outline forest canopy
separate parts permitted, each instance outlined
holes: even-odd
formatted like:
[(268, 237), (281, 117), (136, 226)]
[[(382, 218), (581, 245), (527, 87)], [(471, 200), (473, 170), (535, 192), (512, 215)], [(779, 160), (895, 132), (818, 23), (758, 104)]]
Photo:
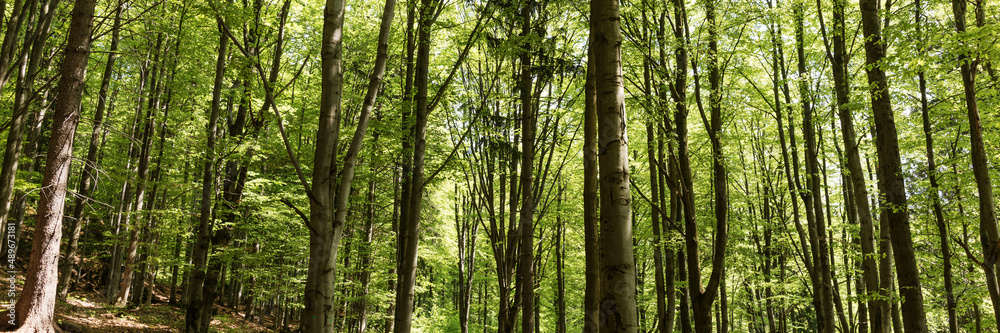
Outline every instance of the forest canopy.
[(5, 292), (2, 329), (21, 332), (138, 331), (467, 332), (814, 332), (829, 333), (996, 332), (1000, 327), (1000, 236), (995, 191), (1000, 175), (1000, 3), (986, 0), (763, 0), (589, 0), (356, 0), (72, 0), (0, 0), (0, 213)]

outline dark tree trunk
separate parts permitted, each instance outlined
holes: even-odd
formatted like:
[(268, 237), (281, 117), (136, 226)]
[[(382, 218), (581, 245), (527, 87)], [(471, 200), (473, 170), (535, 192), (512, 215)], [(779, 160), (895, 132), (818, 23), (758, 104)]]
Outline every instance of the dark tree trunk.
[[(949, 333), (958, 333), (958, 325), (956, 309), (957, 303), (954, 293), (953, 286), (952, 258), (948, 227), (945, 219), (939, 194), (938, 169), (935, 160), (933, 133), (932, 125), (930, 119), (925, 74), (922, 70), (918, 75), (921, 103), (921, 112), (925, 142), (927, 162), (927, 173), (930, 184), (929, 195), (931, 199), (933, 212), (939, 234), (941, 253), (943, 260), (942, 264), (946, 306), (948, 317)], [(920, 0), (914, 0), (916, 29), (921, 42), (921, 50), (926, 50), (926, 41), (924, 36), (921, 32), (923, 25), (922, 5)]]
[(878, 168), (880, 193), (884, 198), (884, 210), (887, 210), (889, 229), (881, 232), (890, 232), (900, 295), (903, 299), (901, 309), (905, 318), (904, 328), (906, 332), (923, 332), (927, 331), (919, 273), (915, 257), (910, 229), (904, 180), (900, 160), (900, 155), (896, 127), (890, 101), (888, 81), (881, 66), (886, 54), (885, 46), (881, 36), (881, 24), (878, 11), (879, 0), (860, 0), (863, 31), (865, 36), (866, 71), (870, 88), (875, 127), (877, 132), (876, 143), (879, 160)]
[[(726, 249), (728, 237), (728, 171), (726, 170), (721, 139), (722, 125), (722, 108), (721, 104), (722, 84), (722, 77), (717, 57), (718, 49), (718, 27), (716, 21), (715, 0), (705, 2), (709, 39), (708, 43), (709, 49), (707, 57), (709, 71), (708, 75), (710, 87), (709, 98), (710, 119), (706, 124), (712, 148), (712, 162), (713, 175), (712, 179), (714, 211), (716, 226), (713, 245), (712, 268), (707, 284), (702, 288), (697, 225), (695, 216), (694, 197), (690, 160), (688, 156), (687, 147), (683, 148), (681, 163), (683, 182), (685, 186), (685, 232), (688, 266), (688, 279), (695, 331), (699, 333), (708, 333), (712, 331), (712, 305), (719, 292), (721, 282), (724, 278)], [(695, 100), (700, 101), (699, 82), (697, 72), (697, 65), (694, 65), (695, 75)], [(679, 134), (680, 142), (686, 145), (686, 133), (682, 138)], [(699, 101), (699, 109), (704, 120), (705, 114)], [(678, 129), (680, 129), (680, 115), (678, 115)]]
[[(523, 43), (520, 57), (519, 91), (521, 107), (521, 163), (520, 178), (521, 206), (519, 220), (520, 238), (518, 272), (521, 308), (521, 332), (535, 332), (535, 316), (534, 269), (533, 265), (534, 257), (534, 221), (535, 201), (532, 180), (534, 173), (535, 137), (536, 117), (532, 103), (532, 98), (531, 43)], [(527, 39), (531, 33), (531, 22), (532, 0), (523, 0), (520, 16), (522, 27), (521, 38)]]
[[(980, 236), (983, 249), (983, 268), (985, 272), (987, 288), (992, 302), (996, 318), (1000, 323), (1000, 286), (998, 280), (997, 262), (1000, 255), (997, 250), (1000, 237), (998, 230), (996, 208), (992, 184), (989, 172), (989, 163), (983, 137), (983, 128), (976, 98), (975, 80), (977, 72), (978, 59), (971, 59), (967, 53), (959, 53), (959, 59), (970, 131), (972, 168), (979, 194), (980, 228)], [(966, 31), (965, 15), (966, 11), (966, 1), (952, 0), (952, 8), (954, 13), (956, 30), (960, 35)]]
[(419, 8), (419, 26), (417, 30), (417, 46), (414, 84), (416, 88), (415, 103), (415, 123), (412, 134), (413, 154), (411, 174), (408, 184), (404, 182), (404, 189), (409, 185), (408, 196), (404, 195), (405, 208), (400, 227), (401, 242), (397, 276), (398, 283), (395, 304), (394, 333), (407, 333), (411, 331), (412, 320), (414, 289), (416, 276), (417, 256), (420, 229), (419, 225), (425, 178), (424, 171), (427, 123), (429, 110), (427, 97), (431, 28), (435, 19), (434, 13), (441, 2), (433, 0), (421, 0)]
[(889, 331), (889, 307), (884, 298), (886, 290), (882, 289), (875, 254), (875, 232), (872, 214), (869, 203), (869, 196), (860, 159), (859, 146), (854, 127), (853, 113), (849, 106), (850, 83), (847, 75), (848, 65), (848, 52), (845, 42), (847, 29), (845, 25), (845, 2), (835, 1), (833, 8), (832, 54), (827, 49), (827, 58), (831, 60), (838, 114), (840, 121), (842, 136), (853, 196), (853, 204), (856, 209), (860, 228), (860, 239), (862, 254), (862, 271), (865, 289), (868, 294), (868, 317), (872, 333), (884, 333)]
[(205, 307), (211, 308), (211, 304), (206, 304), (203, 288), (206, 281), (207, 258), (211, 243), (211, 234), (213, 222), (213, 200), (216, 184), (216, 176), (214, 171), (216, 158), (216, 137), (218, 129), (218, 122), (221, 106), (221, 96), (225, 71), (228, 39), (222, 30), (222, 21), (219, 25), (220, 35), (212, 102), (207, 130), (207, 144), (203, 166), (203, 175), (199, 225), (196, 238), (192, 252), (192, 273), (189, 281), (185, 286), (185, 301), (188, 305), (185, 320), (185, 333), (201, 333), (201, 324)]
[[(584, 97), (585, 101), (584, 120), (584, 130), (583, 165), (584, 169), (583, 198), (584, 231), (585, 245), (585, 279), (583, 333), (595, 333), (599, 331), (600, 307), (600, 271), (599, 222), (597, 139), (597, 119), (595, 75), (595, 66), (594, 61), (588, 60)], [(588, 48), (589, 59), (593, 59), (593, 30), (591, 33)]]
[[(148, 93), (150, 97), (146, 109), (146, 115), (140, 122), (145, 125), (140, 139), (141, 145), (138, 167), (136, 177), (136, 187), (135, 202), (133, 211), (142, 213), (146, 204), (145, 197), (148, 181), (150, 156), (152, 148), (152, 138), (154, 134), (157, 115), (158, 101), (157, 91), (160, 78), (159, 64), (163, 35), (158, 33), (156, 45), (153, 49), (154, 55), (152, 62), (153, 66), (148, 73), (152, 78)], [(115, 306), (125, 306), (129, 299), (133, 278), (140, 235), (143, 228), (141, 222), (146, 220), (144, 216), (139, 215), (131, 227), (128, 245), (125, 251), (125, 262), (118, 294), (116, 296)]]

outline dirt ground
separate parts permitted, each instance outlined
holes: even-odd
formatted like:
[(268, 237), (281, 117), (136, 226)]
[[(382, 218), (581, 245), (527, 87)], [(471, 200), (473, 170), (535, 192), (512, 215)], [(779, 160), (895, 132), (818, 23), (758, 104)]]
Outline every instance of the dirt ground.
[[(83, 291), (71, 292), (66, 302), (58, 302), (56, 309), (56, 320), (60, 327), (67, 332), (169, 332), (182, 332), (184, 325), (184, 310), (177, 306), (169, 305), (164, 290), (156, 290), (152, 304), (134, 308), (121, 308), (112, 306), (104, 296), (97, 292)], [(242, 314), (227, 308), (216, 305), (217, 315), (212, 318), (210, 332), (273, 332), (273, 330), (253, 322), (245, 320)], [(265, 321), (265, 325), (270, 325), (269, 321)]]

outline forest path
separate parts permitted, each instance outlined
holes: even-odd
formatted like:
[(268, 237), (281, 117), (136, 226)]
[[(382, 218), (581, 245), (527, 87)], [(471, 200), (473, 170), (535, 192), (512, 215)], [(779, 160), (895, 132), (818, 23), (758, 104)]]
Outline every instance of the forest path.
[[(121, 308), (110, 305), (106, 297), (97, 292), (87, 291), (70, 292), (67, 302), (58, 302), (56, 308), (56, 317), (58, 325), (66, 332), (169, 332), (180, 332), (184, 326), (184, 312), (182, 308), (168, 304), (166, 298), (157, 290), (152, 304), (134, 308)], [(228, 308), (216, 306), (218, 312), (211, 324), (211, 332), (274, 332), (256, 323), (245, 320), (242, 315)]]

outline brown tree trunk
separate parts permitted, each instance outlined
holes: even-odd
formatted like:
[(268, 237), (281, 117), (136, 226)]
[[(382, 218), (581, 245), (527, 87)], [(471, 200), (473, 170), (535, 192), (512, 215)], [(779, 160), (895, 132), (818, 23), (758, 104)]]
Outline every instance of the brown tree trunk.
[[(925, 142), (927, 161), (927, 172), (930, 184), (929, 196), (931, 197), (933, 211), (939, 234), (941, 253), (943, 260), (942, 265), (948, 323), (950, 333), (958, 333), (958, 325), (956, 309), (957, 303), (954, 293), (950, 243), (948, 227), (945, 219), (939, 194), (938, 171), (935, 159), (932, 124), (930, 120), (925, 73), (921, 70), (918, 74), (921, 103), (921, 112)], [(915, 20), (918, 37), (922, 43), (926, 43), (925, 37), (921, 32), (923, 24), (923, 16), (921, 0), (915, 0)], [(921, 50), (926, 50), (926, 44), (921, 44)]]
[(808, 190), (801, 192), (806, 207), (807, 219), (810, 223), (810, 240), (814, 253), (814, 297), (818, 299), (820, 305), (817, 309), (817, 331), (831, 333), (835, 330), (833, 281), (827, 227), (824, 218), (822, 197), (820, 190), (819, 150), (817, 142), (816, 128), (819, 123), (813, 124), (813, 108), (810, 102), (809, 84), (806, 79), (808, 75), (806, 60), (804, 54), (805, 42), (801, 33), (797, 33), (798, 68), (800, 77), (798, 86), (802, 101), (803, 123), (803, 137), (806, 142), (806, 156), (805, 160), (807, 177), (806, 181)]
[[(980, 226), (980, 236), (984, 254), (983, 263), (986, 279), (987, 288), (992, 302), (996, 318), (1000, 322), (1000, 288), (997, 269), (998, 253), (997, 249), (1000, 242), (1000, 232), (998, 232), (996, 207), (994, 200), (992, 184), (989, 173), (989, 162), (984, 143), (982, 125), (977, 101), (975, 83), (979, 59), (971, 59), (967, 53), (959, 53), (959, 59), (968, 118), (970, 126), (971, 154), (973, 172), (979, 194)], [(955, 18), (956, 31), (961, 35), (966, 31), (965, 15), (966, 11), (966, 1), (953, 0), (952, 7)]]
[[(557, 313), (556, 333), (567, 333), (567, 326), (565, 282), (565, 269), (564, 271), (566, 250), (565, 241), (565, 222), (562, 216), (561, 211), (557, 211), (556, 242), (555, 248), (556, 254), (556, 277), (557, 281), (556, 300), (555, 305)], [(563, 193), (565, 186), (561, 184), (557, 200), (557, 207), (561, 207), (563, 200)]]
[(18, 43), (17, 38), (21, 30), (21, 28), (30, 11), (34, 9), (33, 1), (29, 1), (26, 5), (25, 0), (16, 0), (12, 8), (11, 16), (7, 18), (6, 27), (3, 37), (2, 46), (0, 46), (0, 91), (2, 91), (12, 73), (8, 70), (13, 67), (11, 61), (14, 56)]
[(58, 332), (54, 319), (58, 259), (65, 199), (75, 131), (79, 120), (79, 114), (90, 47), (90, 37), (96, 0), (78, 0), (74, 5), (62, 68), (53, 124), (47, 156), (32, 248), (25, 284), (16, 306), (18, 332)]
[[(597, 122), (595, 65), (593, 60), (588, 60), (584, 97), (585, 101), (584, 120), (584, 135), (583, 160), (584, 176), (583, 201), (585, 256), (585, 277), (583, 333), (594, 333), (599, 332), (600, 306), (600, 271), (599, 218), (598, 183), (597, 138), (598, 129)], [(594, 36), (591, 30), (590, 41), (588, 45), (588, 59), (593, 59), (594, 50), (593, 45)]]
[[(653, 127), (656, 117), (654, 110), (656, 104), (652, 101), (651, 64), (647, 58), (643, 63), (643, 89), (648, 93), (644, 105), (648, 119), (646, 125), (646, 142), (647, 164), (649, 169), (651, 217), (653, 236), (654, 277), (656, 301), (656, 316), (657, 320), (656, 331), (661, 332), (667, 332), (667, 309), (665, 293), (662, 251), (661, 226), (665, 225), (661, 222), (667, 217), (661, 215), (663, 207), (660, 203), (660, 190), (658, 178), (659, 173), (657, 167), (656, 151), (654, 147), (654, 132)], [(644, 34), (649, 29), (644, 26)], [(644, 35), (644, 41), (648, 38)]]
[[(400, 226), (401, 241), (397, 279), (398, 283), (395, 304), (394, 333), (409, 333), (412, 326), (413, 301), (416, 273), (421, 211), (425, 177), (424, 170), (426, 143), (427, 119), (429, 111), (427, 98), (431, 27), (436, 19), (434, 13), (441, 2), (433, 0), (421, 0), (418, 12), (419, 23), (417, 35), (417, 46), (414, 83), (416, 87), (415, 123), (412, 134), (413, 152), (412, 174), (409, 180), (409, 197), (403, 197), (407, 207)], [(408, 185), (404, 182), (404, 188)]]
[[(534, 173), (535, 137), (536, 117), (532, 103), (532, 98), (531, 43), (525, 42), (520, 53), (520, 74), (519, 91), (521, 106), (521, 165), (520, 178), (521, 206), (519, 218), (520, 239), (518, 273), (521, 307), (521, 332), (535, 332), (535, 316), (534, 269), (533, 265), (534, 257), (534, 221), (535, 199), (533, 195), (532, 178)], [(527, 39), (531, 33), (531, 22), (532, 0), (523, 0), (520, 16), (522, 27), (521, 38)]]
[(338, 149), (341, 113), (342, 75), (342, 36), (345, 6), (345, 0), (327, 0), (325, 4), (321, 54), (322, 92), (311, 188), (309, 193), (310, 205), (310, 215), (307, 224), (310, 230), (309, 263), (305, 288), (304, 308), (301, 314), (301, 326), (305, 332), (332, 332), (334, 319), (333, 306), (334, 289), (333, 289), (335, 258), (332, 253), (335, 249), (333, 245), (335, 199)]
[[(465, 199), (462, 206), (465, 210), (463, 215), (459, 216), (458, 203), (456, 200), (456, 228), (459, 238), (459, 260), (458, 264), (459, 272), (459, 300), (459, 318), (462, 333), (469, 333), (469, 318), (471, 310), (472, 290), (475, 267), (476, 243), (479, 223), (481, 220), (472, 219), (473, 212), (478, 212), (480, 208), (473, 199), (471, 200)], [(456, 199), (459, 195), (456, 184)]]
[(221, 106), (221, 96), (225, 73), (228, 39), (222, 31), (222, 22), (218, 21), (220, 34), (212, 103), (209, 116), (209, 122), (207, 130), (207, 144), (203, 166), (203, 175), (199, 225), (195, 242), (192, 252), (192, 273), (189, 281), (185, 286), (185, 295), (184, 300), (188, 305), (185, 320), (185, 333), (196, 333), (201, 332), (201, 325), (204, 308), (212, 305), (205, 303), (203, 288), (206, 278), (207, 258), (211, 243), (211, 234), (213, 222), (213, 201), (216, 184), (215, 166), (216, 156), (216, 136), (218, 129), (218, 122)]
[(108, 53), (108, 57), (101, 80), (93, 122), (93, 128), (86, 158), (83, 164), (83, 169), (80, 174), (80, 181), (77, 191), (72, 218), (70, 220), (71, 225), (64, 264), (60, 271), (58, 294), (60, 300), (65, 301), (70, 289), (72, 274), (77, 264), (75, 259), (77, 250), (84, 208), (88, 202), (95, 175), (92, 175), (96, 166), (97, 157), (103, 125), (104, 113), (107, 103), (109, 86), (117, 55), (120, 28), (121, 24), (121, 8), (120, 3), (115, 10), (114, 24)]
[[(157, 42), (153, 50), (154, 54), (153, 65), (148, 74), (152, 77), (148, 93), (150, 97), (146, 109), (146, 117), (140, 122), (144, 123), (144, 129), (140, 140), (142, 144), (139, 157), (139, 163), (136, 176), (136, 187), (135, 202), (133, 211), (142, 213), (146, 204), (145, 199), (149, 170), (149, 164), (155, 125), (157, 116), (158, 100), (157, 94), (160, 77), (159, 64), (161, 47), (163, 38), (163, 34), (158, 34)], [(131, 229), (128, 245), (125, 252), (125, 260), (120, 287), (114, 305), (120, 307), (125, 306), (129, 299), (136, 260), (138, 246), (142, 228), (141, 221), (145, 221), (144, 216), (139, 215)]]
[(849, 107), (850, 99), (850, 88), (847, 73), (847, 57), (845, 15), (845, 1), (835, 1), (833, 8), (832, 55), (828, 49), (827, 56), (832, 64), (838, 115), (840, 122), (842, 135), (854, 202), (860, 226), (860, 239), (862, 254), (862, 271), (865, 289), (868, 294), (868, 316), (872, 333), (884, 333), (889, 331), (889, 303), (883, 298), (885, 290), (880, 290), (881, 285), (878, 268), (875, 257), (875, 233), (872, 214), (868, 200), (869, 196), (860, 160), (859, 147), (854, 128), (853, 113)]
[(919, 277), (920, 272), (916, 262), (910, 230), (906, 195), (903, 175), (900, 163), (899, 146), (893, 112), (891, 107), (888, 82), (881, 64), (886, 54), (885, 45), (881, 37), (881, 24), (878, 11), (879, 0), (861, 0), (860, 4), (865, 42), (867, 73), (870, 89), (875, 127), (877, 132), (876, 143), (879, 160), (878, 169), (880, 194), (885, 198), (884, 209), (887, 209), (889, 229), (881, 232), (890, 232), (900, 295), (903, 299), (902, 310), (904, 317), (904, 327), (906, 332), (923, 332), (927, 330)]
[[(721, 283), (724, 278), (726, 247), (728, 236), (728, 173), (725, 166), (721, 137), (722, 127), (722, 108), (721, 104), (722, 78), (717, 56), (718, 52), (718, 27), (716, 21), (715, 0), (706, 1), (706, 23), (708, 27), (708, 42), (709, 50), (706, 56), (708, 62), (710, 87), (709, 98), (710, 119), (706, 126), (712, 147), (713, 169), (714, 211), (716, 226), (713, 245), (712, 268), (708, 281), (703, 290), (701, 278), (700, 260), (698, 248), (697, 222), (695, 218), (694, 195), (690, 161), (685, 146), (681, 163), (685, 189), (686, 216), (685, 234), (687, 250), (689, 291), (691, 296), (695, 332), (708, 333), (712, 331), (712, 305), (719, 292)], [(695, 98), (700, 101), (699, 83), (695, 64)], [(699, 109), (704, 120), (704, 112), (699, 101)], [(686, 134), (682, 142), (686, 141)], [(680, 119), (677, 126), (680, 128)]]
[[(23, 137), (26, 129), (30, 129), (24, 154), (30, 156), (37, 152), (40, 127), (46, 111), (44, 107), (34, 112), (28, 124), (24, 124), (34, 92), (34, 81), (37, 76), (54, 15), (54, 0), (45, 0), (37, 7), (34, 1), (30, 1), (21, 16), (27, 16), (28, 24), (37, 23), (34, 29), (29, 29), (24, 35), (24, 48), (17, 62), (17, 79), (7, 141), (0, 173), (0, 223), (6, 224), (5, 230), (13, 234), (13, 239), (19, 240), (25, 209), (25, 193), (20, 190), (11, 195), (19, 166), (18, 163), (21, 153)], [(33, 163), (29, 164), (26, 173), (31, 175), (40, 161), (36, 156)], [(4, 243), (0, 248), (1, 253), (7, 253), (11, 245), (17, 245), (16, 241), (12, 244)], [(13, 208), (13, 223), (8, 223), (11, 208)], [(1, 67), (6, 60), (0, 59)], [(3, 48), (9, 46), (5, 41)], [(0, 50), (1, 59), (4, 51)], [(0, 82), (0, 90), (4, 83)], [(0, 71), (6, 71), (5, 66)], [(18, 18), (11, 18), (12, 22)]]
[(600, 208), (601, 214), (600, 239), (601, 255), (601, 315), (600, 332), (636, 332), (638, 323), (635, 288), (636, 274), (632, 237), (632, 217), (628, 160), (628, 143), (625, 138), (626, 120), (624, 105), (624, 88), (621, 59), (621, 36), (619, 6), (617, 0), (591, 0), (591, 14), (592, 44), (594, 58), (597, 123), (598, 127)]

